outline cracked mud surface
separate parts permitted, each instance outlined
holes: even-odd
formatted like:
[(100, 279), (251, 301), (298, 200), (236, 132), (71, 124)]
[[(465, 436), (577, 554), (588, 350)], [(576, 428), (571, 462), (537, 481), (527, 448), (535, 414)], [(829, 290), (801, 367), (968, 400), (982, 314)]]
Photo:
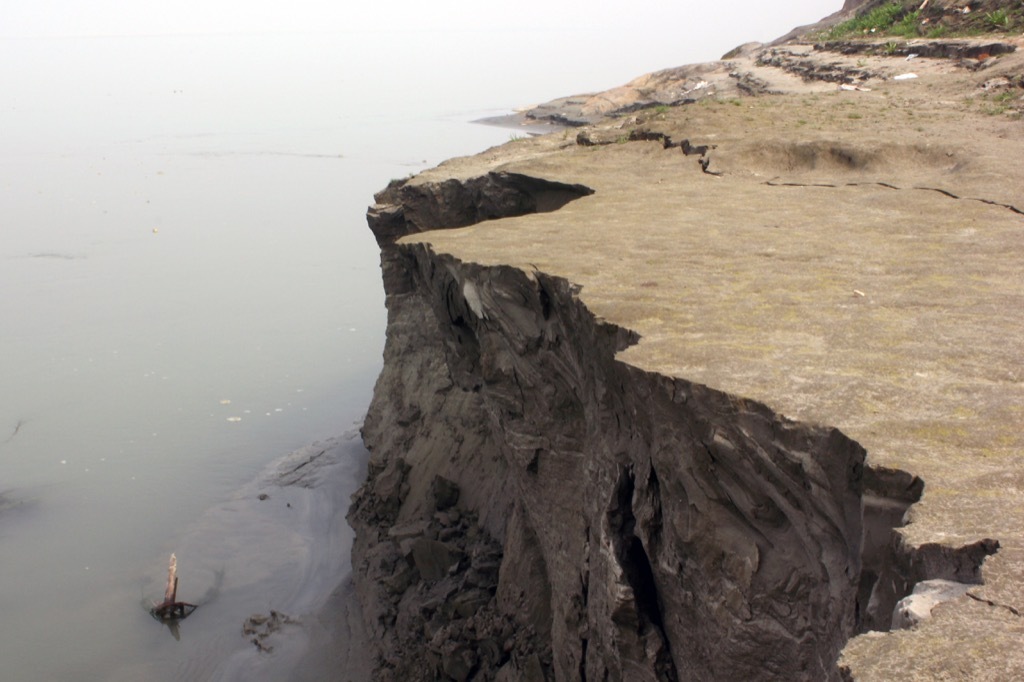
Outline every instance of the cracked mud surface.
[[(531, 635), (553, 644), (531, 651), (515, 643), (496, 648), (489, 669), (438, 641), (423, 655), (454, 679), (601, 679), (643, 674), (653, 679), (829, 678), (930, 680), (950, 671), (975, 680), (1024, 675), (1020, 586), (1024, 581), (1024, 439), (1018, 427), (1024, 417), (1024, 278), (1024, 131), (1021, 120), (978, 110), (987, 82), (998, 76), (1013, 84), (1024, 69), (1016, 52), (979, 71), (921, 57), (915, 81), (862, 78), (863, 91), (812, 84), (787, 94), (702, 101), (665, 110), (635, 111), (588, 128), (510, 143), (472, 158), (451, 161), (381, 195), (375, 210), (389, 307), (389, 351), (364, 435), (373, 452), (370, 480), (355, 505), (357, 577), (405, 579), (414, 551), (382, 539), (391, 527), (431, 516), (430, 485), (435, 473), (456, 482), (482, 536), (500, 543), (507, 562), (482, 601), (497, 614), (527, 613)], [(428, 231), (473, 222), (444, 199), (446, 182), (473, 189), (476, 178), (517, 177), (512, 208), (534, 188), (578, 188), (554, 213), (495, 211), (468, 228)], [(911, 631), (871, 632), (915, 582), (932, 578), (973, 584), (965, 596), (935, 607), (930, 619)], [(401, 596), (393, 616), (363, 591), (370, 632), (386, 641), (402, 611), (417, 612), (415, 598)], [(790, 474), (821, 487), (780, 498)], [(414, 626), (435, 633), (448, 625), (429, 616)], [(787, 428), (814, 442), (778, 444)], [(496, 619), (471, 624), (492, 638)], [(437, 582), (413, 575), (421, 595)], [(879, 575), (901, 584), (884, 595)], [(853, 472), (866, 454), (865, 477)]]

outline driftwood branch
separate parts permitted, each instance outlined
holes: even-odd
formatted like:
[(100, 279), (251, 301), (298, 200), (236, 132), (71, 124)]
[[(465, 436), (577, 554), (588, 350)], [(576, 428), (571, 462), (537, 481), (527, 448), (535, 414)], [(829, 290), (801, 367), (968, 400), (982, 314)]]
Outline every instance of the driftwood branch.
[(167, 582), (164, 601), (167, 602), (171, 602), (176, 601), (177, 578), (176, 573), (177, 566), (176, 555), (172, 553), (169, 564)]
[(177, 601), (176, 595), (178, 583), (176, 555), (172, 554), (170, 558), (166, 588), (163, 602), (154, 606), (151, 610), (151, 614), (156, 618), (163, 621), (184, 619), (198, 607), (193, 604)]

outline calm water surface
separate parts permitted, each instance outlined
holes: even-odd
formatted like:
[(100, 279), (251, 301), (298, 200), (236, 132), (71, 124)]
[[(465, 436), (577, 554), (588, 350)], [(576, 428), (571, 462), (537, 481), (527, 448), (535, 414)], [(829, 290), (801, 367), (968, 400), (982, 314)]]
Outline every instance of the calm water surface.
[[(251, 675), (252, 662), (231, 666), (224, 662), (254, 648), (239, 634), (243, 618), (253, 612), (310, 610), (335, 585), (348, 559), (343, 509), (357, 473), (358, 441), (347, 441), (333, 475), (337, 486), (317, 497), (276, 489), (263, 508), (253, 505), (261, 472), (284, 455), (313, 441), (351, 432), (365, 411), (380, 363), (385, 319), (376, 247), (363, 219), (366, 206), (390, 178), (507, 140), (510, 132), (466, 123), (489, 112), (467, 109), (443, 83), (431, 90), (423, 78), (396, 78), (395, 64), (374, 52), (386, 41), (349, 36), (223, 36), (0, 41), (0, 564), (0, 659), (6, 680), (217, 679)], [(182, 599), (210, 601), (181, 625), (177, 640), (142, 607), (162, 594), (167, 555), (178, 551)], [(278, 528), (285, 500), (300, 522)], [(439, 74), (452, 67), (442, 57), (420, 65)]]

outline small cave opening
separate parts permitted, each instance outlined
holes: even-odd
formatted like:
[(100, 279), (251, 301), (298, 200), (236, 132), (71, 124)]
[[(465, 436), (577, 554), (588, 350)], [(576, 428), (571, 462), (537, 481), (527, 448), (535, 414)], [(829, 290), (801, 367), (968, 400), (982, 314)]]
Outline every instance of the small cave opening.
[(920, 500), (924, 490), (924, 480), (902, 470), (868, 466), (864, 468), (863, 509), (863, 527), (860, 577), (857, 596), (856, 633), (860, 634), (869, 631), (890, 631), (892, 615), (898, 601), (909, 594), (913, 587), (907, 568), (898, 554), (894, 535), (896, 529), (905, 525), (907, 512), (913, 504)]
[(448, 361), (453, 378), (465, 390), (477, 391), (480, 387), (479, 368), (481, 353), (480, 342), (470, 322), (472, 313), (461, 292), (458, 282), (451, 278), (446, 284), (445, 295), (445, 313), (448, 324), (441, 327), (446, 330), (446, 346), (449, 350)]
[(660, 629), (664, 626), (660, 609), (658, 605), (658, 596), (652, 568), (649, 559), (639, 538), (634, 535), (625, 542), (623, 567), (628, 570), (628, 579), (633, 589), (636, 602), (639, 611), (651, 624)]
[(658, 589), (650, 559), (641, 539), (636, 533), (637, 521), (633, 507), (636, 488), (635, 475), (631, 467), (622, 467), (613, 499), (607, 514), (608, 529), (615, 551), (616, 559), (632, 592), (633, 598), (633, 609), (621, 609), (612, 617), (625, 625), (632, 625), (637, 633), (643, 635), (652, 631), (660, 645), (654, 655), (655, 669), (659, 680), (678, 680), (678, 675), (669, 647)]

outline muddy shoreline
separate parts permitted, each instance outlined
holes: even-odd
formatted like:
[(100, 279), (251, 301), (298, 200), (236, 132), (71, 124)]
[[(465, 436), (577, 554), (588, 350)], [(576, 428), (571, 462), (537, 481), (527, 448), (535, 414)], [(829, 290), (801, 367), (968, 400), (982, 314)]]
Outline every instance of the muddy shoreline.
[[(142, 580), (140, 608), (135, 618), (153, 637), (147, 661), (124, 664), (111, 678), (117, 680), (297, 680), (335, 679), (338, 670), (364, 671), (357, 616), (350, 611), (351, 547), (353, 532), (344, 519), (350, 497), (365, 476), (367, 453), (356, 430), (344, 435), (307, 445), (276, 460), (227, 499), (210, 508), (171, 541), (178, 560), (179, 599), (199, 605), (191, 616), (167, 628), (153, 622), (146, 610), (162, 588), (160, 577), (166, 572), (166, 557), (156, 557)], [(367, 679), (358, 672), (352, 680)]]

